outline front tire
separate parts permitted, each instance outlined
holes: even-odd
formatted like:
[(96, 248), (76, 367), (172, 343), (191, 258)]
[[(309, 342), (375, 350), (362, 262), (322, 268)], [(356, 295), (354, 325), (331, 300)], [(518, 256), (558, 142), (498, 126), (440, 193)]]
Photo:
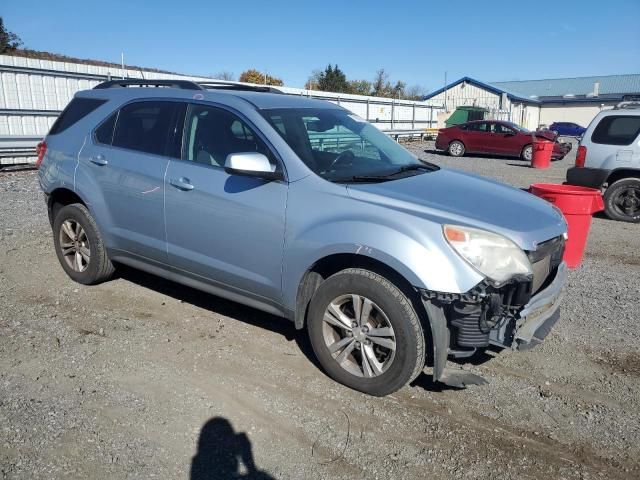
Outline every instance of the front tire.
[(456, 157), (461, 157), (465, 154), (465, 150), (466, 150), (464, 145), (461, 141), (455, 140), (449, 144), (448, 148), (448, 152), (451, 156)]
[(55, 250), (61, 265), (69, 277), (79, 283), (87, 285), (98, 284), (111, 278), (115, 270), (107, 255), (105, 246), (101, 238), (95, 221), (86, 207), (78, 202), (63, 207), (56, 213), (53, 224), (53, 230)]
[(610, 185), (606, 190), (604, 194), (605, 213), (610, 218), (614, 220), (636, 223), (640, 223), (640, 179), (636, 178), (626, 178), (617, 181)]
[(531, 162), (532, 159), (533, 149), (532, 145), (528, 145), (523, 148), (521, 155), (522, 160), (526, 161)]
[(352, 268), (344, 270), (331, 276), (320, 285), (310, 302), (307, 320), (307, 328), (312, 347), (321, 365), (331, 378), (349, 387), (374, 396), (383, 396), (395, 392), (414, 379), (423, 369), (425, 362), (425, 340), (420, 321), (409, 299), (394, 285), (382, 276), (368, 270)]

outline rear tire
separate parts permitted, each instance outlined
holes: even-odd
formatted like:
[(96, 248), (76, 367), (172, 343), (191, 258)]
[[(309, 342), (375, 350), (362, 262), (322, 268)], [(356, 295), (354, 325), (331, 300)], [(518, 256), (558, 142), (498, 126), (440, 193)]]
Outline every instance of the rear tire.
[(461, 157), (465, 154), (465, 150), (466, 150), (464, 145), (461, 141), (455, 140), (450, 143), (448, 147), (448, 154), (454, 157)]
[(523, 149), (521, 155), (522, 160), (526, 161), (531, 162), (533, 149), (532, 145), (526, 145)]
[(606, 189), (604, 195), (605, 213), (610, 219), (634, 223), (640, 223), (640, 179), (636, 178), (627, 178), (616, 181)]
[(368, 270), (352, 268), (337, 273), (325, 280), (318, 288), (310, 302), (307, 319), (307, 328), (312, 347), (321, 365), (330, 377), (346, 386), (374, 396), (383, 396), (395, 392), (414, 379), (423, 369), (425, 362), (425, 339), (420, 321), (411, 303), (399, 289), (385, 278)]
[(88, 210), (83, 204), (75, 203), (60, 208), (56, 213), (53, 224), (53, 233), (55, 250), (61, 265), (69, 277), (76, 282), (87, 285), (97, 284), (105, 281), (112, 277), (115, 270), (107, 255), (105, 246), (101, 238), (95, 221)]

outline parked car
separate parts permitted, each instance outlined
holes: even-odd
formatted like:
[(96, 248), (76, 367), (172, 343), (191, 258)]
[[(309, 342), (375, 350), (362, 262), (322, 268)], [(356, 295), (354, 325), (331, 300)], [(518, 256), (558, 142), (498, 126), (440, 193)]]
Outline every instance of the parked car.
[(630, 222), (640, 222), (640, 102), (624, 102), (614, 109), (602, 111), (592, 120), (581, 140), (578, 149), (574, 167), (567, 170), (567, 183), (574, 185), (585, 186), (604, 190), (605, 213), (611, 219)]
[(587, 129), (575, 123), (569, 122), (553, 122), (549, 127), (549, 129), (556, 132), (558, 136), (581, 137)]
[[(109, 81), (89, 91), (78, 92), (39, 147), (39, 181), (46, 195), (56, 255), (69, 278), (86, 285), (109, 280), (118, 262), (292, 320), (298, 329), (306, 328), (315, 354), (330, 377), (352, 388), (374, 395), (388, 395), (412, 380), (424, 369), (426, 357), (434, 359), (434, 380), (452, 382), (443, 369), (448, 356), (467, 356), (491, 346), (524, 350), (542, 341), (559, 316), (558, 306), (567, 274), (562, 258), (567, 227), (562, 215), (548, 203), (521, 190), (421, 161), (376, 128), (345, 109), (328, 102), (275, 93), (255, 87), (220, 85), (205, 87), (188, 81)], [(148, 85), (163, 88), (127, 88)]]
[(571, 149), (571, 143), (557, 143), (557, 134), (548, 130), (532, 132), (511, 122), (488, 120), (474, 121), (446, 128), (440, 130), (435, 143), (436, 149), (447, 151), (451, 156), (459, 157), (467, 153), (474, 153), (521, 157), (523, 160), (530, 161), (533, 153), (533, 142), (537, 136), (555, 142), (552, 156), (552, 160), (561, 160)]

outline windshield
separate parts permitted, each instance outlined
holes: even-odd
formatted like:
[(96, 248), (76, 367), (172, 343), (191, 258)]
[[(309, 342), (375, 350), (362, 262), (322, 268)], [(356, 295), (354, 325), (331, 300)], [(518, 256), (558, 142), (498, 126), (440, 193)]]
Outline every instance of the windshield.
[(512, 122), (505, 122), (506, 125), (508, 125), (517, 131), (519, 131), (526, 134), (527, 133), (531, 133), (529, 130), (516, 124)]
[(267, 109), (260, 111), (303, 162), (318, 175), (330, 181), (342, 182), (357, 181), (383, 181), (421, 173), (438, 167), (421, 161), (371, 124), (351, 113), (341, 109), (304, 109)]

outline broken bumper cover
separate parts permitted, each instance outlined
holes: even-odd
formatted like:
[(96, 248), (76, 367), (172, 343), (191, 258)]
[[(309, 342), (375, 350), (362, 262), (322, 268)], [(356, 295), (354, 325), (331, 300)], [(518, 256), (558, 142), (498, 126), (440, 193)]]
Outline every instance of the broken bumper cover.
[(546, 288), (535, 295), (530, 300), (519, 313), (519, 317), (516, 321), (516, 328), (512, 348), (520, 350), (525, 350), (534, 346), (542, 342), (559, 318), (559, 307), (564, 294), (564, 287), (567, 277), (567, 266), (563, 261), (557, 268), (555, 279)]

